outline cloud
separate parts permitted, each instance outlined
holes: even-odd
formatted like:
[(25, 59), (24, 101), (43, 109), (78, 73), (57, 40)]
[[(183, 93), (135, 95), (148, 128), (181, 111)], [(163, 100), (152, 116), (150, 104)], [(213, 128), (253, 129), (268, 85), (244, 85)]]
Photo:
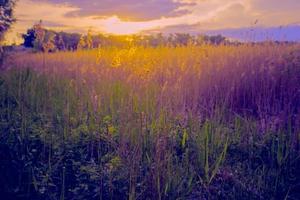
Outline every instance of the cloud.
[[(74, 31), (84, 33), (90, 28), (98, 32), (121, 34), (129, 34), (133, 33), (157, 31), (174, 32), (180, 32), (184, 31), (193, 33), (213, 30), (240, 29), (250, 27), (271, 27), (291, 25), (296, 25), (300, 24), (300, 16), (298, 13), (300, 9), (300, 5), (299, 0), (216, 0), (149, 0), (145, 1), (139, 0), (39, 0), (18, 0), (17, 6), (15, 11), (18, 21), (9, 37), (16, 38), (16, 32), (23, 33), (36, 22), (42, 19), (46, 27), (57, 30), (70, 31)], [(258, 20), (257, 24), (253, 23)]]
[(260, 11), (278, 12), (279, 11), (284, 12), (299, 11), (300, 7), (300, 3), (299, 0), (262, 0), (248, 0), (252, 8), (252, 9)]
[[(174, 1), (168, 0), (158, 0), (150, 1), (152, 6), (162, 7), (166, 6), (173, 15), (168, 17), (156, 15), (155, 11), (151, 11), (154, 18), (153, 19), (144, 21), (136, 20), (125, 20), (114, 14), (111, 10), (122, 7), (131, 9), (135, 8), (138, 12), (140, 9), (141, 3), (131, 5), (130, 3), (133, 3), (138, 0), (130, 0), (115, 6), (111, 5), (111, 1), (106, 0), (102, 2), (107, 2), (106, 9), (107, 16), (92, 15), (93, 11), (87, 15), (75, 15), (76, 12), (82, 12), (87, 5), (94, 5), (96, 10), (96, 2), (92, 0), (82, 5), (83, 7), (79, 7), (81, 1), (72, 1), (72, 4), (65, 1), (52, 0), (52, 3), (44, 1), (30, 0), (19, 0), (16, 10), (17, 16), (19, 20), (16, 26), (18, 31), (24, 32), (26, 29), (36, 22), (41, 19), (45, 22), (44, 25), (53, 29), (58, 29), (66, 31), (71, 30), (77, 30), (77, 32), (86, 32), (90, 27), (96, 31), (119, 34), (127, 34), (136, 33), (153, 29), (160, 29), (169, 26), (173, 26), (181, 24), (196, 24), (200, 21), (206, 20), (213, 16), (214, 12), (218, 10), (221, 6), (216, 7), (216, 4), (209, 3), (206, 7), (202, 6), (200, 15), (194, 10), (198, 3), (189, 1), (179, 0)], [(147, 13), (148, 8), (144, 8), (143, 12)], [(100, 9), (105, 10), (105, 5), (102, 6), (104, 7)], [(146, 2), (144, 6), (149, 6)], [(28, 12), (29, 9), (32, 12)]]
[(206, 29), (216, 29), (231, 28), (248, 27), (253, 25), (254, 23), (259, 17), (256, 13), (249, 10), (245, 4), (238, 2), (230, 4), (224, 9), (220, 10), (212, 17), (210, 19), (199, 24), (202, 27)]
[(299, 12), (300, 8), (300, 4), (299, 0), (263, 0), (265, 1), (257, 0), (248, 0), (249, 2), (250, 9), (254, 12), (258, 13), (262, 24), (266, 26), (278, 26), (294, 24), (300, 24), (300, 17)]
[[(85, 1), (79, 0), (45, 0), (43, 1), (55, 4), (60, 4), (69, 5), (80, 9), (67, 13), (67, 17), (74, 17), (81, 16), (79, 17), (96, 16), (104, 17), (113, 16), (118, 16), (121, 20), (140, 21), (151, 20), (156, 19), (162, 17), (171, 17), (185, 14), (189, 11), (187, 10), (176, 11), (177, 8), (183, 6), (188, 5), (192, 5), (193, 3), (184, 2), (171, 0), (148, 0), (146, 1), (136, 0), (85, 0)], [(41, 0), (33, 0), (37, 2), (41, 2)]]

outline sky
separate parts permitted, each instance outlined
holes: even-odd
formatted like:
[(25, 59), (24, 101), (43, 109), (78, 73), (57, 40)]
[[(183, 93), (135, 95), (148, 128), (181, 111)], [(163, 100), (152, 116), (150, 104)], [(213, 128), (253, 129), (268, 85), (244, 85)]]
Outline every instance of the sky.
[(132, 34), (161, 32), (166, 33), (185, 32), (195, 34), (201, 33), (220, 34), (237, 39), (244, 40), (251, 40), (251, 38), (262, 40), (272, 37), (275, 39), (286, 40), (296, 40), (300, 41), (300, 0), (18, 0), (15, 10), (15, 14), (17, 21), (12, 30), (8, 33), (6, 38), (8, 42), (20, 42), (20, 33), (25, 33), (27, 29), (40, 20), (42, 20), (44, 25), (50, 29), (61, 31), (85, 33), (89, 30), (96, 32), (111, 34)]

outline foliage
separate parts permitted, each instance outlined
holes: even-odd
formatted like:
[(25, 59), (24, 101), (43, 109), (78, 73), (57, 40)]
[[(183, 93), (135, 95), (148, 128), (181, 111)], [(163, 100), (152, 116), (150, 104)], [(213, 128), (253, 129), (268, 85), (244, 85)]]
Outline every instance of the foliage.
[(15, 19), (13, 15), (13, 8), (15, 4), (15, 0), (0, 0), (0, 70), (2, 67), (3, 61), (5, 56), (4, 51), (1, 44), (3, 39), (4, 39), (4, 35), (15, 21)]
[(176, 33), (175, 35), (164, 36), (163, 34), (149, 35), (132, 35), (128, 36), (106, 35), (101, 34), (93, 35), (91, 30), (88, 31), (87, 35), (82, 35), (74, 33), (57, 32), (44, 28), (41, 22), (34, 25), (33, 28), (28, 29), (26, 34), (23, 34), (24, 43), (22, 44), (26, 47), (33, 48), (38, 51), (51, 52), (58, 50), (60, 51), (69, 50), (75, 50), (92, 49), (102, 47), (112, 47), (123, 48), (129, 46), (157, 47), (164, 46), (174, 47), (179, 46), (195, 46), (208, 45), (237, 44), (235, 43), (229, 42), (226, 38), (220, 35), (214, 36), (209, 36), (203, 35), (193, 36), (189, 34)]
[(3, 39), (4, 35), (4, 34), (10, 27), (15, 20), (14, 16), (13, 15), (13, 8), (15, 4), (15, 0), (0, 0), (0, 41)]
[[(60, 38), (61, 40), (56, 41), (55, 39), (56, 37), (56, 33), (53, 31), (49, 31), (43, 28), (42, 23), (42, 21), (40, 21), (40, 22), (34, 25), (33, 28), (28, 30), (26, 34), (23, 34), (24, 42), (24, 46), (27, 47), (31, 47), (35, 49), (36, 51), (51, 52), (55, 51), (57, 47), (61, 49), (62, 41), (63, 43), (62, 38)], [(57, 42), (57, 44), (54, 43)]]
[(87, 45), (86, 46), (86, 42), (85, 39), (82, 35), (78, 43), (77, 48), (79, 50), (85, 49)]

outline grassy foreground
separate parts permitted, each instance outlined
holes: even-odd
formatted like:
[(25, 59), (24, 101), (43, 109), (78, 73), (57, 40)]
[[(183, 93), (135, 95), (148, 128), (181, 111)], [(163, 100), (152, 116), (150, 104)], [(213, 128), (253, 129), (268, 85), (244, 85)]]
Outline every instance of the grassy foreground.
[(7, 58), (5, 69), (0, 74), (0, 192), (8, 199), (130, 199), (296, 199), (300, 198), (300, 49), (299, 45), (263, 44), (259, 45), (184, 47), (170, 48), (166, 47), (154, 48), (130, 47), (126, 49), (107, 48), (89, 51), (67, 52), (48, 54), (14, 54)]

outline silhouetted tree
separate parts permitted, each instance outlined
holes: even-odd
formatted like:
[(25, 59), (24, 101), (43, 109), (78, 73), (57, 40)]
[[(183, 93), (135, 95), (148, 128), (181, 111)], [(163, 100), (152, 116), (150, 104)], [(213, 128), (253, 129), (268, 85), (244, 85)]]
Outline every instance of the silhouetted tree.
[(22, 36), (24, 40), (24, 43), (23, 43), (25, 47), (35, 48), (36, 50), (41, 51), (43, 48), (43, 43), (46, 32), (42, 25), (42, 21), (39, 21), (41, 22), (35, 24), (32, 28), (28, 29), (26, 34), (23, 34)]
[(15, 0), (0, 0), (0, 40), (2, 40), (4, 36), (4, 33), (9, 29), (13, 22), (15, 22), (15, 19), (13, 15), (13, 8), (15, 4)]
[(11, 27), (12, 23), (15, 22), (15, 19), (13, 15), (13, 8), (15, 4), (15, 0), (0, 0), (0, 69), (3, 63), (4, 51), (3, 51), (1, 43), (7, 30)]
[(211, 44), (218, 45), (225, 43), (226, 39), (226, 38), (221, 35), (217, 35), (215, 36), (211, 36), (210, 38)]
[(195, 41), (196, 45), (205, 45), (210, 43), (210, 37), (206, 35), (198, 35), (197, 37), (196, 35)]
[(54, 52), (56, 49), (55, 41), (56, 33), (53, 31), (48, 31), (47, 29), (44, 33), (44, 35), (43, 39), (41, 43), (42, 43), (42, 51), (45, 52)]
[(29, 29), (26, 34), (23, 34), (24, 44), (25, 47), (28, 47), (33, 48), (38, 51), (51, 52), (55, 51), (56, 47), (55, 42), (56, 32), (49, 30), (45, 29), (42, 24), (42, 21), (40, 21), (40, 22), (34, 25), (33, 28)]
[(63, 39), (63, 37), (61, 33), (57, 33), (55, 37), (55, 43), (56, 47), (59, 51), (63, 51), (66, 50), (65, 43)]
[(81, 50), (86, 48), (86, 46), (85, 37), (83, 36), (81, 36), (77, 46), (77, 50)]
[(43, 29), (42, 22), (41, 20), (40, 22), (36, 24), (33, 26), (34, 34), (35, 38), (33, 42), (33, 47), (37, 50), (43, 50), (43, 43), (45, 35), (45, 32), (47, 32)]
[(104, 43), (105, 40), (103, 35), (101, 34), (97, 34), (99, 35), (93, 35), (92, 38), (92, 48), (97, 48), (101, 46), (102, 46), (106, 45)]
[(192, 38), (190, 34), (180, 33), (176, 33), (175, 36), (174, 40), (176, 44), (177, 45), (181, 46), (185, 46), (189, 44), (193, 38)]
[(91, 30), (89, 30), (85, 39), (86, 39), (85, 43), (86, 41), (86, 48), (88, 49), (92, 49), (93, 47), (93, 40)]
[(23, 46), (24, 45), (25, 47), (32, 48), (33, 48), (33, 43), (35, 39), (35, 33), (34, 29), (28, 29), (26, 34), (23, 34), (22, 36), (24, 40)]
[(174, 46), (174, 35), (173, 34), (169, 34), (167, 38), (167, 45), (170, 46)]
[(71, 33), (61, 32), (57, 34), (61, 35), (62, 39), (63, 39), (66, 50), (76, 50), (81, 37), (81, 35), (77, 33)]

